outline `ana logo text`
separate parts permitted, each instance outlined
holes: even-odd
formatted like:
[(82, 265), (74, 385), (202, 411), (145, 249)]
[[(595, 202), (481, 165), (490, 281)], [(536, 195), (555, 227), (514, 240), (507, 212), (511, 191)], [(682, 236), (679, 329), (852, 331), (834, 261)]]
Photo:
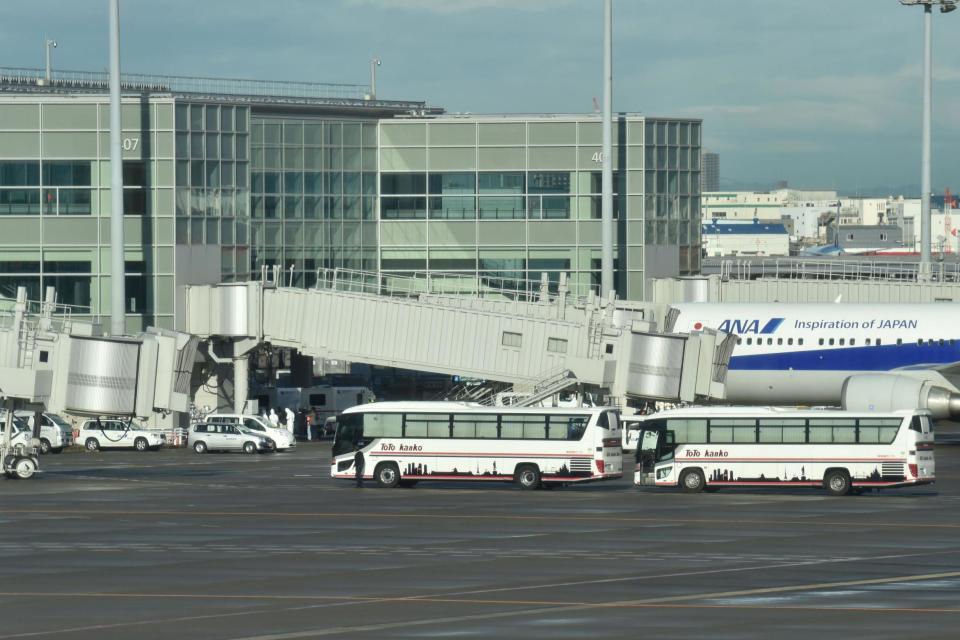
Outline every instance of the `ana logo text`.
[(718, 328), (723, 332), (741, 335), (744, 334), (771, 334), (775, 332), (783, 322), (785, 318), (772, 318), (762, 324), (760, 319), (726, 319), (721, 322)]

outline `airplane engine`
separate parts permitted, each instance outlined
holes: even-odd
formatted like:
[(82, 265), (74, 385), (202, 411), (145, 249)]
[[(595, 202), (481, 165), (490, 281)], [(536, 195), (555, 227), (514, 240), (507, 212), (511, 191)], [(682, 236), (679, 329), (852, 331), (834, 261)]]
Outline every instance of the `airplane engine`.
[(844, 381), (842, 389), (842, 405), (845, 410), (864, 411), (888, 411), (912, 409), (925, 409), (930, 410), (934, 419), (960, 419), (960, 394), (938, 385), (931, 380), (894, 373), (878, 373), (852, 375)]

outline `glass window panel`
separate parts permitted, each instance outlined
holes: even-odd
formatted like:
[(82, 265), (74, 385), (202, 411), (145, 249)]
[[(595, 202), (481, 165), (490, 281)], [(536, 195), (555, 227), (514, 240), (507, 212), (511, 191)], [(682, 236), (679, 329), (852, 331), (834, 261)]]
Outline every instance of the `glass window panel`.
[(206, 130), (215, 130), (219, 129), (218, 114), (218, 109), (216, 106), (206, 105)]
[(280, 193), (281, 189), (281, 172), (265, 172), (263, 175), (263, 193)]
[(831, 443), (833, 439), (832, 427), (828, 426), (820, 426), (811, 421), (809, 428), (809, 443)]
[(19, 186), (40, 186), (40, 163), (36, 161), (2, 161), (0, 164), (0, 186), (8, 187)]
[(529, 176), (528, 193), (571, 193), (571, 181), (569, 172), (530, 172)]
[(308, 123), (304, 125), (304, 144), (309, 145), (322, 145), (323, 142), (322, 137), (322, 124), (312, 124)]
[(303, 200), (302, 196), (286, 196), (284, 199), (284, 214), (287, 219), (291, 218), (298, 219), (303, 217)]
[(0, 189), (0, 215), (39, 215), (41, 212), (41, 191), (38, 189)]
[(426, 174), (422, 173), (385, 173), (381, 175), (381, 194), (385, 195), (396, 194), (422, 194), (426, 193)]
[(361, 191), (361, 173), (357, 172), (343, 172), (343, 194), (359, 195)]
[(208, 133), (206, 136), (206, 158), (216, 158), (219, 151), (219, 144), (218, 135), (215, 133)]
[(51, 186), (91, 186), (91, 161), (48, 161), (43, 163), (43, 184)]
[(476, 192), (476, 175), (471, 172), (458, 172), (454, 173), (434, 173), (429, 176), (429, 194), (472, 194)]
[(478, 210), (480, 219), (524, 219), (526, 214), (525, 207), (525, 198), (521, 196), (511, 197), (492, 197), (488, 196), (478, 198), (479, 205)]
[(523, 172), (481, 172), (478, 176), (478, 193), (501, 194), (521, 194), (525, 192), (525, 178)]
[(489, 415), (455, 414), (453, 417), (453, 438), (497, 438), (497, 415)]
[(281, 125), (274, 123), (267, 123), (263, 125), (264, 143), (268, 145), (277, 145), (281, 143)]
[(226, 131), (234, 131), (234, 108), (232, 107), (223, 106), (221, 109), (221, 130)]
[(707, 443), (707, 419), (671, 419), (667, 421), (667, 429), (673, 431), (675, 442), (679, 444), (688, 443)]
[(188, 105), (183, 105), (181, 104), (176, 106), (175, 115), (175, 125), (177, 129), (182, 130), (187, 129), (188, 121)]
[(283, 125), (283, 131), (284, 143), (288, 145), (295, 145), (299, 146), (303, 144), (303, 125), (300, 123), (292, 123), (288, 122)]
[(426, 197), (386, 197), (381, 199), (381, 217), (384, 219), (424, 219), (426, 216)]
[(283, 176), (284, 186), (284, 192), (291, 194), (300, 194), (303, 190), (303, 174), (299, 172), (284, 172)]
[(303, 189), (306, 194), (322, 194), (322, 172), (307, 172), (303, 174), (303, 182), (304, 180)]
[(409, 438), (411, 434), (411, 429), (418, 435), (434, 438), (450, 438), (450, 414), (406, 414), (405, 422), (406, 426), (406, 434)]
[(234, 137), (231, 135), (221, 135), (220, 140), (220, 154), (222, 159), (232, 160), (234, 157)]
[(193, 133), (190, 137), (190, 157), (196, 159), (201, 159), (204, 157), (203, 150), (203, 143), (204, 139), (202, 134)]
[(191, 105), (190, 110), (190, 128), (196, 130), (202, 130), (204, 121), (203, 118), (203, 105)]
[(398, 413), (367, 413), (363, 415), (363, 436), (366, 438), (398, 438), (403, 437), (402, 426), (403, 415)]
[(476, 219), (476, 199), (473, 197), (456, 196), (444, 197), (435, 196), (429, 198), (430, 212), (430, 217), (438, 219)]
[(549, 431), (548, 435), (549, 439), (562, 439), (574, 441), (580, 440), (585, 432), (589, 420), (589, 416), (578, 415), (564, 416), (551, 415), (549, 418)]

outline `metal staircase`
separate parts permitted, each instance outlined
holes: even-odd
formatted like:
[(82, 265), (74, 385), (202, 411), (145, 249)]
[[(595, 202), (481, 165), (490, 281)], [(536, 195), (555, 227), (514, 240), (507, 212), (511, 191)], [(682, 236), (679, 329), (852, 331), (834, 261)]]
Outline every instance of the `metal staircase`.
[(546, 399), (563, 391), (579, 383), (574, 372), (568, 369), (563, 369), (549, 374), (534, 385), (530, 394), (515, 402), (512, 406), (523, 407), (527, 407), (536, 405)]

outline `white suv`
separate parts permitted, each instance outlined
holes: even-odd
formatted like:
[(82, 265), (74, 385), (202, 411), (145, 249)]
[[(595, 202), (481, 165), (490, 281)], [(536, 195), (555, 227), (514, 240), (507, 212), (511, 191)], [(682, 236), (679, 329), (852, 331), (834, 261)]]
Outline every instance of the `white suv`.
[[(50, 413), (41, 413), (41, 425), (39, 437), (40, 442), (39, 449), (42, 454), (53, 453), (61, 453), (64, 448), (72, 446), (74, 442), (72, 428), (63, 418), (58, 415)], [(28, 411), (16, 411), (15, 416), (24, 420), (32, 431), (34, 419), (34, 412)]]
[(275, 447), (273, 440), (267, 436), (230, 423), (208, 423), (204, 422), (192, 425), (189, 437), (189, 444), (197, 454), (201, 454), (210, 451), (242, 451), (249, 454), (260, 452), (273, 451)]
[(216, 413), (206, 416), (204, 421), (208, 424), (232, 424), (257, 433), (270, 439), (274, 442), (277, 451), (287, 450), (296, 447), (296, 442), (293, 434), (285, 428), (275, 427), (267, 421), (258, 416), (237, 414)]
[(119, 419), (107, 419), (103, 420), (88, 420), (83, 423), (79, 431), (77, 441), (90, 451), (96, 451), (102, 448), (131, 448), (142, 451), (159, 449), (164, 443), (163, 435), (155, 431), (147, 430), (131, 422), (125, 422)]

